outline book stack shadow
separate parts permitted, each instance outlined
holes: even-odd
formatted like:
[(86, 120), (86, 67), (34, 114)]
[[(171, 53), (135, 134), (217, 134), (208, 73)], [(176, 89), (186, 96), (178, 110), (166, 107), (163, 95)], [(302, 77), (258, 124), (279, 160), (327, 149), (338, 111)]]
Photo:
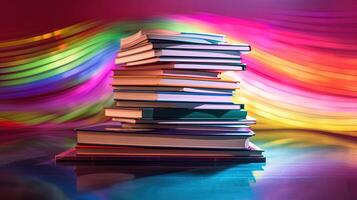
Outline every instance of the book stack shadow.
[(255, 134), (249, 127), (257, 122), (248, 116), (243, 104), (234, 103), (234, 97), (239, 94), (239, 81), (235, 75), (243, 72), (247, 66), (242, 62), (241, 55), (250, 51), (250, 46), (246, 44), (228, 44), (223, 35), (199, 33), (183, 33), (161, 30), (142, 31), (120, 40), (121, 48), (115, 61), (117, 66), (114, 70), (112, 83), (115, 106), (105, 109), (105, 114), (112, 121), (77, 129), (77, 143), (76, 147), (56, 156), (56, 161), (93, 161), (146, 162), (265, 162), (262, 149), (252, 143), (249, 139)]

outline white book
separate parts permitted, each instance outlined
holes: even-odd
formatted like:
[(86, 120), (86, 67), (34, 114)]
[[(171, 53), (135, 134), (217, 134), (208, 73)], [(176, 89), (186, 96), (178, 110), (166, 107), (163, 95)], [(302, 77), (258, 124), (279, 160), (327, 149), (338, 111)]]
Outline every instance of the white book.
[(207, 125), (215, 125), (219, 124), (224, 125), (252, 125), (256, 123), (256, 121), (254, 118), (247, 116), (246, 119), (237, 120), (231, 121), (198, 121), (178, 120), (153, 120), (139, 119), (119, 118), (112, 118), (112, 121), (120, 122), (129, 123), (156, 124), (174, 124), (178, 125), (185, 124)]
[(202, 50), (221, 51), (228, 51), (248, 52), (251, 50), (250, 45), (246, 44), (232, 44), (226, 45), (228, 44), (199, 44), (177, 43), (153, 43), (149, 41), (142, 41), (141, 43), (127, 49), (123, 49), (118, 53), (118, 57), (121, 56), (126, 56), (136, 54), (147, 51), (155, 49), (171, 49), (192, 50)]
[(197, 63), (150, 63), (150, 61), (141, 61), (143, 62), (148, 62), (144, 64), (146, 65), (135, 66), (131, 66), (130, 63), (125, 66), (125, 69), (128, 70), (138, 71), (145, 70), (169, 69), (190, 70), (204, 70), (220, 72), (221, 71), (240, 71), (245, 70), (245, 64), (233, 65), (221, 64), (217, 64)]
[(129, 76), (131, 77), (125, 76), (114, 76), (113, 78), (112, 84), (116, 86), (158, 86), (189, 87), (206, 88), (229, 89), (235, 89), (239, 88), (239, 83), (232, 81), (225, 81), (212, 79), (194, 78), (190, 78), (186, 77), (184, 78), (180, 77), (158, 76)]
[(185, 92), (198, 93), (217, 94), (230, 94), (234, 93), (235, 90), (223, 89), (200, 88), (184, 87), (161, 87), (139, 86), (113, 86), (114, 91), (158, 91), (177, 92)]
[(181, 102), (206, 102), (217, 103), (215, 102), (224, 103), (231, 103), (233, 102), (233, 98), (232, 94), (224, 95), (216, 95), (199, 93), (181, 92), (156, 92), (152, 91), (138, 92), (126, 92), (122, 91), (124, 92), (114, 92), (114, 99), (119, 100), (131, 100), (148, 101)]
[(122, 56), (116, 58), (115, 63), (119, 64), (120, 63), (134, 62), (135, 61), (141, 60), (158, 57), (174, 57), (178, 59), (187, 58), (205, 58), (230, 59), (234, 59), (238, 60), (241, 58), (239, 53), (234, 54), (232, 53), (227, 53), (210, 51), (180, 50), (160, 49), (162, 50), (151, 50), (132, 55)]
[[(187, 57), (156, 57), (152, 58), (146, 59), (125, 63), (125, 66), (129, 66), (142, 65), (159, 62), (174, 62), (193, 63), (200, 64), (207, 63), (219, 65), (229, 64), (234, 65), (242, 64), (241, 60), (239, 59), (229, 59), (217, 58), (213, 58)], [(122, 63), (116, 62), (116, 64), (124, 64)]]
[(116, 101), (116, 107), (147, 108), (177, 108), (198, 109), (220, 109), (224, 110), (233, 109), (243, 109), (244, 105), (240, 104), (236, 104), (230, 103), (231, 104), (213, 103), (192, 102), (168, 102), (148, 101), (141, 101), (143, 100), (135, 101), (130, 101), (120, 100)]

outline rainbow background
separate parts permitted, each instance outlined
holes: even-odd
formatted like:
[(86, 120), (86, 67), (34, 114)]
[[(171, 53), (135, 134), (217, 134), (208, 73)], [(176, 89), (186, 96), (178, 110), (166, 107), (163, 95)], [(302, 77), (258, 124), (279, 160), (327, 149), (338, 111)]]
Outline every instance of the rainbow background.
[[(165, 7), (169, 3), (162, 1), (156, 1), (158, 8), (147, 8), (136, 1), (126, 4), (109, 1), (98, 12), (103, 14), (103, 18), (94, 14), (90, 17), (81, 15), (76, 17), (62, 16), (54, 11), (53, 15), (64, 19), (55, 26), (36, 27), (53, 21), (42, 21), (31, 29), (3, 29), (0, 45), (0, 128), (7, 129), (34, 127), (53, 128), (72, 128), (106, 120), (101, 109), (113, 105), (111, 94), (110, 77), (114, 64), (114, 57), (120, 47), (119, 42), (120, 38), (141, 29), (159, 28), (185, 32), (207, 32), (227, 35), (229, 42), (249, 43), (252, 47), (252, 52), (243, 58), (247, 65), (247, 70), (238, 74), (242, 84), (236, 101), (245, 104), (250, 115), (256, 118), (258, 123), (253, 129), (276, 130), (311, 130), (351, 136), (357, 136), (357, 13), (353, 3), (347, 4), (332, 11), (339, 3), (326, 3), (321, 10), (314, 9), (313, 5), (304, 10), (305, 3), (297, 9), (287, 7), (269, 8), (268, 3), (258, 6), (253, 10), (245, 9), (251, 5), (235, 3), (227, 0), (214, 3), (207, 3), (209, 10), (197, 9), (204, 1), (177, 6), (177, 13)], [(12, 22), (20, 27), (28, 27), (15, 20), (26, 18), (27, 14), (21, 13), (17, 17), (2, 23), (6, 26)], [(95, 12), (96, 5), (92, 4), (86, 8)], [(117, 17), (121, 13), (113, 14), (116, 8), (122, 11), (123, 16)], [(33, 12), (34, 17), (27, 20), (35, 20), (41, 15)], [(37, 12), (45, 6), (37, 2)], [(73, 9), (83, 1), (79, 1), (71, 5)], [(180, 1), (171, 1), (173, 8)], [(67, 7), (58, 5), (56, 11)], [(105, 9), (110, 10), (109, 14), (105, 15)], [(20, 6), (16, 3), (9, 6)], [(282, 1), (266, 1), (272, 3)]]

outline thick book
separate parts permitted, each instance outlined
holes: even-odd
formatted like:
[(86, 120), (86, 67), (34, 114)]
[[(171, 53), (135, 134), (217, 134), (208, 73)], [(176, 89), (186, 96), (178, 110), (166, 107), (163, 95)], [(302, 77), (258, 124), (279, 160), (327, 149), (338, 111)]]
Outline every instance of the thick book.
[(227, 104), (214, 102), (216, 103), (189, 102), (168, 102), (148, 101), (141, 101), (143, 100), (137, 101), (130, 101), (118, 100), (115, 105), (118, 107), (147, 108), (154, 108), (158, 107), (165, 108), (177, 108), (198, 109), (244, 109), (244, 104), (237, 104), (229, 103)]
[(215, 150), (209, 149), (202, 149), (180, 148), (171, 148), (149, 147), (130, 147), (122, 146), (100, 145), (76, 145), (76, 150), (77, 155), (81, 155), (114, 156), (178, 156), (182, 157), (186, 156), (190, 157), (199, 156), (262, 156), (263, 150), (252, 143), (249, 143), (248, 149), (236, 150), (231, 150), (219, 149)]
[(134, 61), (123, 63), (117, 61), (117, 58), (115, 61), (116, 64), (118, 64), (126, 66), (133, 66), (149, 64), (160, 62), (170, 62), (187, 63), (191, 63), (202, 64), (206, 63), (220, 65), (246, 65), (241, 62), (241, 59), (225, 58), (215, 58), (203, 57), (205, 58), (199, 57), (186, 57), (170, 56), (167, 56), (163, 57), (157, 57), (145, 59)]
[(236, 120), (205, 120), (207, 121), (199, 120), (152, 120), (144, 119), (124, 118), (118, 118), (116, 117), (112, 118), (112, 121), (117, 122), (129, 123), (136, 124), (173, 124), (178, 125), (187, 124), (191, 124), (212, 125), (219, 125), (217, 124), (224, 125), (252, 125), (256, 123), (255, 119), (248, 116), (247, 117), (246, 119)]
[(213, 80), (201, 78), (200, 79), (196, 78), (182, 77), (158, 76), (133, 76), (129, 77), (123, 76), (114, 76), (112, 84), (115, 86), (163, 86), (186, 87), (191, 87), (206, 88), (229, 89), (234, 89), (239, 88), (239, 83), (231, 81)]
[(220, 73), (216, 72), (199, 71), (195, 70), (181, 70), (167, 69), (147, 70), (140, 70), (139, 72), (136, 70), (125, 69), (122, 69), (118, 70), (113, 70), (114, 74), (114, 76), (136, 76), (139, 74), (142, 76), (176, 76), (189, 77), (206, 78), (219, 79)]
[(255, 132), (243, 133), (234, 132), (196, 131), (161, 129), (158, 130), (154, 129), (125, 129), (118, 125), (118, 126), (106, 124), (99, 124), (99, 125), (81, 128), (77, 129), (77, 144), (113, 145), (128, 146), (145, 147), (190, 148), (223, 149), (247, 149), (249, 144), (249, 139)]
[(163, 87), (157, 86), (159, 87), (151, 86), (113, 86), (114, 92), (129, 91), (135, 92), (142, 91), (153, 91), (172, 92), (185, 92), (196, 93), (215, 94), (233, 94), (235, 90), (229, 89), (222, 89), (202, 88), (182, 87)]
[(159, 50), (151, 50), (130, 55), (117, 57), (115, 60), (116, 65), (117, 64), (124, 63), (133, 62), (141, 60), (153, 58), (157, 58), (174, 57), (178, 59), (183, 58), (206, 58), (227, 59), (237, 59), (237, 61), (240, 61), (241, 57), (239, 52), (232, 51), (227, 52), (219, 51), (210, 51), (188, 50), (181, 50), (165, 49), (161, 49)]
[(57, 162), (65, 162), (70, 163), (85, 162), (96, 163), (96, 164), (105, 162), (106, 163), (114, 163), (124, 165), (135, 163), (146, 164), (148, 163), (153, 164), (178, 164), (187, 166), (194, 165), (205, 166), (211, 163), (215, 164), (213, 165), (228, 163), (242, 163), (261, 162), (265, 162), (266, 158), (262, 155), (263, 156), (227, 156), (219, 155), (221, 156), (211, 155), (202, 156), (180, 155), (175, 156), (147, 155), (109, 155), (105, 156), (101, 155), (77, 155), (77, 151), (74, 147), (68, 150), (57, 155), (55, 158)]
[(190, 50), (221, 51), (229, 51), (248, 52), (251, 50), (250, 45), (246, 44), (190, 44), (186, 43), (164, 42), (158, 42), (146, 40), (141, 43), (142, 45), (139, 44), (127, 49), (121, 50), (118, 54), (118, 56), (126, 56), (135, 54), (156, 49), (165, 49), (186, 50)]
[(190, 62), (183, 63), (166, 62), (162, 63), (147, 63), (135, 66), (120, 66), (128, 70), (138, 71), (145, 70), (169, 69), (190, 70), (206, 70), (219, 72), (226, 71), (242, 71), (246, 69), (246, 64), (222, 64), (202, 63), (188, 63)]
[(139, 124), (121, 123), (122, 127), (125, 128), (147, 129), (160, 129), (187, 130), (208, 131), (216, 131), (231, 132), (229, 131), (238, 132), (250, 132), (251, 130), (248, 125), (202, 125), (198, 124), (190, 125), (179, 125), (179, 126), (175, 124)]
[(206, 110), (201, 109), (201, 110), (188, 109), (168, 108), (126, 108), (128, 109), (122, 108), (106, 108), (105, 111), (105, 115), (109, 117), (126, 118), (130, 118), (152, 120), (205, 120), (203, 121), (212, 120), (236, 120), (245, 119), (247, 115), (247, 110), (214, 110), (210, 109)]
[(233, 94), (216, 94), (208, 93), (186, 92), (176, 92), (156, 91), (119, 91), (114, 93), (114, 100), (131, 100), (148, 101), (152, 101), (175, 102), (201, 102), (212, 103), (216, 102), (225, 103), (233, 103)]

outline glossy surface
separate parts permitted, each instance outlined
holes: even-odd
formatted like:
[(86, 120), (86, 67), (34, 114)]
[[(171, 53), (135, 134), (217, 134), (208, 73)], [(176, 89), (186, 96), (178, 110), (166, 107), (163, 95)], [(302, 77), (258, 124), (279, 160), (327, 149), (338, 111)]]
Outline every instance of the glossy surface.
[(40, 197), (40, 199), (166, 199), (308, 199), (357, 199), (357, 147), (355, 138), (337, 136), (320, 132), (285, 130), (275, 131), (258, 131), (253, 140), (266, 150), (265, 155), (268, 161), (264, 164), (238, 164), (227, 166), (200, 166), (192, 167), (185, 165), (155, 166), (124, 166), (85, 165), (69, 166), (57, 165), (52, 161), (55, 154), (72, 146), (75, 142), (73, 131), (45, 130), (32, 130), (25, 132), (18, 129), (17, 134), (2, 134), (0, 150), (0, 195), (1, 199), (10, 199), (10, 197)]

